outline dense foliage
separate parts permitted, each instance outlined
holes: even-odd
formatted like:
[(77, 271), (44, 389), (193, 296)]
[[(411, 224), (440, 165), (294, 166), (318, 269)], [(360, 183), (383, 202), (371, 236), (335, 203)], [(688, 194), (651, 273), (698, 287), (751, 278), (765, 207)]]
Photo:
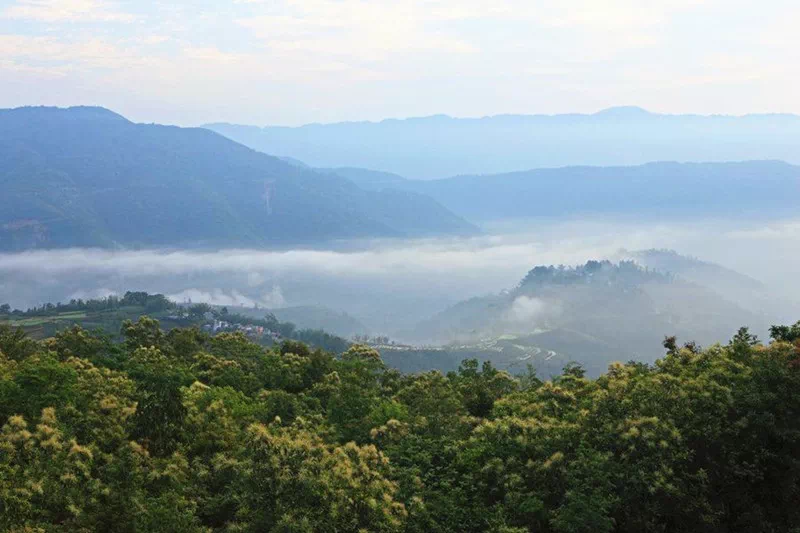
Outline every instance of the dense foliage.
[(77, 312), (101, 312), (113, 310), (118, 310), (128, 307), (135, 307), (144, 309), (148, 314), (177, 308), (177, 304), (169, 300), (162, 294), (152, 294), (142, 291), (128, 291), (121, 297), (110, 295), (106, 297), (90, 299), (72, 299), (67, 303), (47, 303), (40, 306), (35, 306), (24, 311), (16, 309), (12, 311), (10, 304), (0, 304), (0, 313), (26, 317), (49, 316), (60, 313)]
[(581, 366), (568, 365), (560, 376), (544, 382), (531, 371), (519, 378), (467, 359), (456, 372), (404, 375), (386, 368), (375, 350), (357, 345), (336, 356), (291, 340), (270, 349), (255, 345), (238, 333), (205, 334), (195, 329), (162, 330), (153, 318), (124, 323), (121, 344), (76, 326), (42, 342), (3, 326), (0, 334), (0, 531), (64, 531), (485, 532), (780, 532), (800, 529), (800, 325), (774, 328), (775, 341), (764, 346), (743, 328), (730, 343), (703, 349), (666, 339), (667, 355), (652, 366), (639, 363), (614, 364), (599, 379), (587, 379)]
[(584, 264), (572, 267), (562, 265), (558, 267), (541, 265), (530, 270), (520, 283), (519, 287), (531, 289), (544, 285), (561, 285), (594, 284), (608, 285), (615, 284), (630, 286), (634, 287), (646, 282), (659, 283), (667, 283), (675, 280), (672, 275), (644, 268), (633, 261), (621, 261), (615, 264), (607, 260), (600, 261), (590, 260)]

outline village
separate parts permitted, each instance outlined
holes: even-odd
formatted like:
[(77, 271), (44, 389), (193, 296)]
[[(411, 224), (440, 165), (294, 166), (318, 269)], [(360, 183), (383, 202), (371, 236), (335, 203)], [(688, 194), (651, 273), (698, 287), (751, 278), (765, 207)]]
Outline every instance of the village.
[(231, 322), (218, 319), (214, 319), (201, 326), (201, 329), (212, 334), (216, 334), (226, 332), (241, 332), (249, 338), (258, 341), (270, 340), (273, 343), (278, 343), (282, 341), (283, 337), (279, 332), (273, 331), (260, 325), (246, 324), (238, 322)]

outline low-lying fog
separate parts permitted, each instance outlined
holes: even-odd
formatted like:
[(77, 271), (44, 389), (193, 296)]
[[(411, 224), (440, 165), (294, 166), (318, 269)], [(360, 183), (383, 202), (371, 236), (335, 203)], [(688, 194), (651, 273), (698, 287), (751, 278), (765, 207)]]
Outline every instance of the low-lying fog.
[(712, 220), (682, 224), (649, 224), (605, 220), (564, 223), (533, 222), (515, 225), (516, 231), (498, 228), (479, 238), (349, 243), (347, 248), (279, 251), (245, 250), (201, 251), (171, 250), (114, 251), (91, 249), (52, 250), (0, 255), (0, 300), (20, 309), (45, 302), (102, 296), (134, 289), (166, 293), (176, 300), (272, 308), (314, 305), (345, 311), (360, 320), (372, 333), (395, 334), (459, 301), (513, 287), (534, 265), (580, 264), (589, 259), (617, 258), (621, 249), (667, 248), (708, 261), (715, 262), (762, 281), (783, 304), (767, 311), (778, 320), (800, 319), (792, 315), (795, 302), (800, 302), (800, 277), (796, 274), (800, 258), (800, 221), (751, 222)]

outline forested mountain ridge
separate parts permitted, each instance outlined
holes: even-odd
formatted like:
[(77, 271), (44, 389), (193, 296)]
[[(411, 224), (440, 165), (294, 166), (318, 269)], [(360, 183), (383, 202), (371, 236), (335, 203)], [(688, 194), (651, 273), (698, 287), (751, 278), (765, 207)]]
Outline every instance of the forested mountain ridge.
[(468, 359), (455, 372), (404, 375), (386, 368), (375, 350), (359, 345), (334, 355), (292, 341), (267, 349), (234, 332), (212, 336), (194, 329), (161, 330), (156, 320), (145, 317), (122, 325), (119, 344), (75, 326), (39, 343), (0, 325), (0, 528), (4, 531), (179, 531), (184, 533), (289, 531), (327, 533), (369, 531), (388, 533), (568, 533), (793, 531), (800, 527), (800, 342), (800, 325), (772, 327), (773, 342), (764, 345), (742, 327), (729, 343), (702, 350), (690, 343), (682, 347), (673, 337), (665, 340), (666, 355), (654, 364), (614, 363), (597, 379), (588, 379), (580, 366), (568, 365), (561, 374), (546, 382), (529, 371), (517, 377)]
[(116, 247), (197, 245), (244, 246), (311, 244), (338, 239), (365, 237), (402, 237), (438, 234), (470, 234), (476, 229), (429, 198), (407, 191), (365, 191), (343, 177), (308, 170), (242, 146), (208, 130), (133, 123), (104, 108), (23, 108), (0, 111), (0, 184), (5, 192), (0, 200), (0, 249), (9, 250), (39, 247), (89, 246)]
[(255, 149), (301, 160), (314, 167), (360, 167), (395, 173), (413, 179), (431, 179), (464, 174), (495, 174), (533, 168), (573, 166), (625, 166), (657, 161), (716, 162), (771, 159), (800, 164), (800, 156), (796, 148), (800, 138), (800, 116), (772, 114), (738, 116), (664, 115), (633, 107), (621, 107), (590, 114), (532, 115), (502, 115), (477, 118), (456, 118), (442, 115), (403, 119), (389, 119), (378, 122), (353, 122), (330, 124), (310, 124), (298, 127), (260, 127), (229, 124), (211, 124), (205, 126)]

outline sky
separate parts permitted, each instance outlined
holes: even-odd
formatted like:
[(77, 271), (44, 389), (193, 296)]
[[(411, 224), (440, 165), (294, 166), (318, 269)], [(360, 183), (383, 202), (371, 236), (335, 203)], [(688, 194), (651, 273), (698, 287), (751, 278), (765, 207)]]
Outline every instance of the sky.
[(610, 106), (637, 105), (661, 113), (740, 114), (756, 112), (800, 112), (800, 31), (800, 4), (793, 0), (395, 0), (209, 0), (157, 2), (138, 0), (0, 0), (0, 108), (28, 105), (104, 105), (135, 121), (193, 125), (217, 121), (264, 125), (283, 125), (445, 114), (470, 117), (509, 113), (593, 112)]

